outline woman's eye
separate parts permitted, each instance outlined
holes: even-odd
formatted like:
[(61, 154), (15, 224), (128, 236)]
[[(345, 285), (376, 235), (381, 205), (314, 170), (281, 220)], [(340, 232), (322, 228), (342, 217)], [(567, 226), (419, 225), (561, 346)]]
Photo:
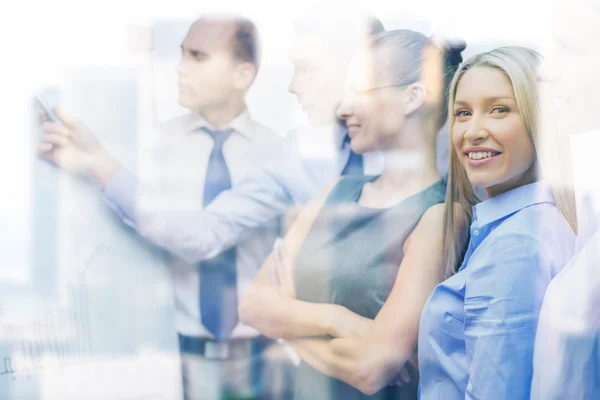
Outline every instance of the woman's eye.
[(495, 107), (492, 109), (492, 113), (500, 114), (507, 113), (511, 110), (507, 107), (502, 106), (500, 107)]
[(455, 112), (455, 116), (458, 117), (465, 117), (470, 115), (470, 112), (466, 110), (459, 110)]

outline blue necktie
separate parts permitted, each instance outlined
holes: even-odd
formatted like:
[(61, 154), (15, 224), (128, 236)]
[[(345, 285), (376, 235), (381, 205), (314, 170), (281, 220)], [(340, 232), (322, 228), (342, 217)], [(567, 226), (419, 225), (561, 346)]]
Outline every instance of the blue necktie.
[[(201, 262), (199, 266), (200, 284), (199, 290), (201, 322), (214, 336), (219, 341), (225, 341), (238, 323), (237, 273), (236, 268), (236, 249), (232, 248), (211, 259)], [(204, 128), (210, 135), (215, 143), (210, 155), (206, 175), (203, 203), (205, 207), (222, 192), (231, 188), (231, 177), (222, 150), (223, 145), (233, 130), (214, 131)]]
[(341, 175), (364, 175), (363, 164), (363, 155), (355, 153), (352, 149), (350, 145), (350, 138), (347, 133), (344, 139), (343, 145), (348, 147), (350, 153), (346, 164), (342, 171)]

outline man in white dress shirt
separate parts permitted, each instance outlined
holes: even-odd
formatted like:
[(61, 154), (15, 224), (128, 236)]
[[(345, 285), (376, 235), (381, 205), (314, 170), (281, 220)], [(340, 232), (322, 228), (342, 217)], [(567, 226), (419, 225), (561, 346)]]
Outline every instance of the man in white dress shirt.
[[(259, 66), (257, 31), (253, 23), (242, 17), (223, 15), (209, 15), (194, 22), (182, 43), (182, 58), (177, 68), (180, 104), (191, 111), (162, 125), (156, 142), (149, 151), (143, 151), (142, 164), (136, 178), (107, 153), (84, 125), (65, 117), (62, 124), (46, 123), (40, 150), (43, 156), (65, 169), (87, 174), (104, 187), (111, 181), (128, 180), (126, 189), (130, 198), (138, 200), (136, 205), (110, 202), (129, 225), (136, 226), (136, 212), (160, 212), (166, 219), (179, 220), (200, 211), (222, 191), (228, 190), (260, 164), (263, 152), (277, 145), (281, 139), (268, 129), (252, 119), (246, 108), (245, 97), (256, 76)], [(271, 383), (266, 377), (263, 352), (272, 343), (253, 329), (240, 323), (237, 316), (237, 302), (269, 253), (277, 233), (276, 220), (254, 229), (251, 237), (231, 248), (204, 260), (188, 262), (174, 255), (169, 256), (173, 273), (176, 304), (176, 319), (180, 342), (185, 399), (257, 398), (266, 399), (277, 396), (269, 394)]]
[(577, 194), (578, 232), (577, 243), (578, 253), (563, 269), (548, 286), (541, 311), (536, 339), (534, 359), (534, 371), (531, 398), (535, 400), (567, 399), (572, 400), (600, 399), (600, 227), (597, 216), (600, 209), (600, 187), (597, 151), (600, 146), (600, 72), (600, 2), (596, 0), (577, 0), (567, 3), (557, 2), (553, 27), (553, 54), (548, 60), (548, 69), (544, 70), (556, 111), (557, 126), (564, 134), (571, 135), (576, 190)]

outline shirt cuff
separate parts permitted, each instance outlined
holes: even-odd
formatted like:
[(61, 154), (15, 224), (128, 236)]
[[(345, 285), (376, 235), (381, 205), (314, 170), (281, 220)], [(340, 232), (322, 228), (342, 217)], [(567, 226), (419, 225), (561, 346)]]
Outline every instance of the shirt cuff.
[(132, 227), (136, 226), (135, 215), (136, 213), (135, 198), (138, 192), (138, 183), (135, 176), (124, 168), (121, 168), (113, 178), (108, 182), (103, 191), (102, 196), (105, 202), (118, 213), (122, 220), (128, 225)]

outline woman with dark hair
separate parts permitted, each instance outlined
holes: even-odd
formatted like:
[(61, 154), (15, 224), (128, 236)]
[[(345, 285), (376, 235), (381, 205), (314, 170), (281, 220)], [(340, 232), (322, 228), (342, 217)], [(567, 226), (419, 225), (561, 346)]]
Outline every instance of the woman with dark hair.
[(329, 398), (340, 399), (383, 398), (416, 399), (417, 371), (409, 361), (414, 359), (419, 319), (423, 305), (433, 289), (446, 275), (442, 258), (444, 202), (446, 186), (436, 167), (436, 135), (446, 119), (445, 87), (460, 61), (461, 45), (450, 58), (423, 34), (406, 30), (397, 30), (377, 35), (353, 57), (347, 82), (347, 92), (338, 110), (338, 117), (345, 120), (349, 132), (348, 139), (355, 153), (382, 151), (385, 156), (384, 172), (378, 176), (347, 176), (334, 183), (303, 210), (286, 236), (282, 246), (266, 262), (241, 304), (240, 317), (269, 337), (285, 339), (304, 361), (297, 371), (295, 399)]

